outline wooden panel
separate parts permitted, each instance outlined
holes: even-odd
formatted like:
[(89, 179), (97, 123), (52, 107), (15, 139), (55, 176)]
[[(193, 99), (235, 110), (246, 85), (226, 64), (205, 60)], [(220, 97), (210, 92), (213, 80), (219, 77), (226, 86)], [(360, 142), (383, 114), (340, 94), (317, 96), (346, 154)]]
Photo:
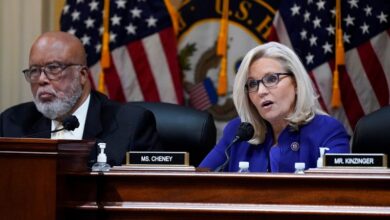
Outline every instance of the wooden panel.
[(52, 155), (40, 155), (39, 161), (35, 157), (23, 156), (23, 157), (11, 155), (4, 156), (0, 154), (0, 166), (4, 172), (0, 175), (0, 211), (2, 219), (18, 220), (27, 219), (55, 219), (56, 201), (56, 176), (51, 174), (56, 172), (56, 163)]
[(78, 212), (74, 212), (75, 216), (72, 216), (71, 219), (113, 219), (117, 220), (134, 219), (175, 219), (179, 220), (184, 219), (248, 219), (295, 219), (299, 220), (306, 219), (352, 219), (356, 220), (363, 219), (389, 219), (389, 208), (379, 207), (325, 206), (290, 205), (244, 204), (220, 204), (202, 203), (198, 204), (192, 203), (134, 203), (126, 202), (117, 204), (107, 204), (99, 212), (97, 207), (91, 204), (85, 204)]
[(63, 175), (78, 172), (87, 171), (87, 159), (94, 142), (88, 141), (78, 141), (23, 138), (18, 139), (10, 138), (0, 138), (0, 166), (2, 169), (0, 177), (0, 219), (21, 220), (50, 220), (57, 219), (62, 214), (62, 210), (58, 210), (58, 192), (63, 190)]
[[(99, 174), (95, 173), (66, 177), (68, 184), (72, 183), (72, 190), (63, 205), (67, 207), (68, 214), (74, 218), (85, 219), (97, 219), (93, 216), (99, 216), (103, 219), (136, 219), (142, 217), (142, 219), (221, 219), (228, 215), (230, 219), (255, 219), (261, 217), (268, 219), (301, 219), (308, 216), (315, 219), (327, 219), (336, 217), (346, 219), (379, 219), (390, 218), (390, 175), (360, 174), (308, 174), (304, 175), (284, 174), (243, 174), (179, 172), (109, 172)], [(89, 190), (87, 186), (96, 184), (96, 188)], [(96, 195), (96, 203), (94, 203), (93, 195)], [(86, 200), (85, 193), (89, 195)]]
[(84, 142), (36, 139), (0, 139), (0, 165), (3, 169), (0, 178), (0, 219), (22, 220), (27, 219), (51, 220), (56, 219), (173, 219), (287, 219), (341, 219), (345, 220), (370, 219), (390, 219), (390, 172), (386, 170), (375, 171), (357, 170), (351, 172), (347, 170), (308, 172), (304, 175), (251, 173), (247, 174), (179, 171), (112, 171), (105, 173), (89, 172), (86, 163), (93, 142)]
[(105, 189), (116, 189), (114, 190), (104, 190), (104, 200), (114, 202), (119, 200), (130, 201), (148, 202), (152, 201), (171, 202), (201, 202), (205, 201), (215, 203), (223, 202), (226, 203), (251, 203), (274, 204), (295, 204), (318, 205), (360, 205), (383, 206), (390, 206), (390, 176), (372, 176), (368, 179), (358, 175), (345, 176), (327, 175), (306, 175), (302, 176), (298, 175), (280, 174), (253, 174), (249, 175), (212, 173), (176, 173), (171, 174), (151, 173), (112, 173), (105, 175)]

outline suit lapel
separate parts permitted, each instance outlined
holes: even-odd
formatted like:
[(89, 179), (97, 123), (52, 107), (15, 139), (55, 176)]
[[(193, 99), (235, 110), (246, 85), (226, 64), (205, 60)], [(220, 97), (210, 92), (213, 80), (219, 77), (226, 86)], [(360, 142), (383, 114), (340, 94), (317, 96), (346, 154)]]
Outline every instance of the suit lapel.
[(94, 139), (102, 132), (103, 128), (100, 116), (101, 114), (102, 107), (102, 103), (94, 92), (91, 92), (91, 96), (87, 114), (83, 136), (83, 139)]
[(51, 136), (51, 120), (47, 118), (42, 115), (43, 116), (39, 119), (37, 121), (32, 127), (31, 129), (31, 133), (29, 134), (37, 134), (36, 138), (37, 137), (44, 138), (50, 138)]

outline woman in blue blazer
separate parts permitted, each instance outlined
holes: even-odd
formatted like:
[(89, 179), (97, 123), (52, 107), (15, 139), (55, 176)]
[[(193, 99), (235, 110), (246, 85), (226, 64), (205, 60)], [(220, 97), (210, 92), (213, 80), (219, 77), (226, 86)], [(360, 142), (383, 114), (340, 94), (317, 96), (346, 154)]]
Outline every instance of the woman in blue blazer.
[(236, 135), (237, 130), (241, 122), (248, 122), (254, 126), (254, 135), (248, 142), (239, 141), (233, 144), (227, 152), (229, 158), (229, 162), (223, 171), (237, 172), (239, 161), (249, 161), (251, 172), (294, 172), (294, 162), (305, 162), (306, 169), (316, 167), (316, 162), (320, 154), (320, 147), (327, 147), (329, 153), (349, 153), (349, 136), (341, 123), (328, 115), (320, 109), (316, 93), (313, 87), (308, 74), (297, 55), (290, 48), (275, 42), (271, 42), (256, 47), (249, 51), (244, 58), (236, 75), (233, 91), (233, 99), (239, 117), (232, 120), (226, 125), (221, 139), (199, 166), (209, 168), (213, 170), (218, 169), (227, 159), (225, 151)]

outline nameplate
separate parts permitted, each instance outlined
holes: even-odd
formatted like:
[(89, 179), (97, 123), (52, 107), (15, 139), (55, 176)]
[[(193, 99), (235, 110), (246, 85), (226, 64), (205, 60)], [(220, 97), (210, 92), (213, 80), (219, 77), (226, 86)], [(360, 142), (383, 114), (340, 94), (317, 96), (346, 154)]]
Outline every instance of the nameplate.
[(189, 164), (189, 154), (186, 152), (149, 152), (135, 151), (131, 151), (126, 153), (126, 164), (129, 165), (167, 165), (171, 166), (178, 165), (184, 165), (188, 166)]
[(327, 153), (326, 155), (325, 153), (324, 166), (327, 167), (359, 167), (357, 168), (366, 167), (387, 167), (387, 156), (384, 154), (345, 154)]

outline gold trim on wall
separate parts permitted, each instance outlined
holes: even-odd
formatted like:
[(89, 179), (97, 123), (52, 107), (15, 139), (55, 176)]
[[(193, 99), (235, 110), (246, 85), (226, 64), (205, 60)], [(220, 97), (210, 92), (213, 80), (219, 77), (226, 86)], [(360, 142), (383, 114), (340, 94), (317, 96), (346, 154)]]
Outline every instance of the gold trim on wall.
[(55, 9), (54, 20), (55, 20), (54, 25), (54, 30), (60, 30), (60, 21), (61, 13), (65, 3), (65, 0), (55, 0), (55, 7), (54, 11)]

